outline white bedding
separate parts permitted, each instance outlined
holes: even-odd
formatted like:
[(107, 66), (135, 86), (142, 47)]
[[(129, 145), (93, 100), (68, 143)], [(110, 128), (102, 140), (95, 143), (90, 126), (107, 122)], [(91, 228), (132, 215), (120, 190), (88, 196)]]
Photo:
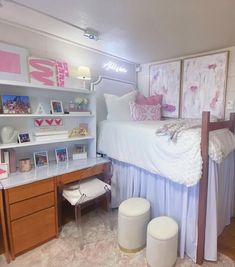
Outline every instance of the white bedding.
[[(172, 142), (168, 136), (157, 136), (156, 131), (165, 124), (169, 123), (169, 119), (165, 121), (146, 121), (142, 122), (122, 121), (105, 121), (101, 122), (99, 128), (98, 151), (114, 159), (134, 165), (156, 174), (166, 177), (175, 182), (189, 186), (197, 184), (201, 177), (202, 166), (202, 162), (200, 150), (200, 128), (184, 130), (178, 135), (177, 142)], [(210, 132), (209, 154), (210, 158), (218, 163), (222, 161), (231, 151), (235, 149), (235, 139), (233, 134), (226, 129)]]

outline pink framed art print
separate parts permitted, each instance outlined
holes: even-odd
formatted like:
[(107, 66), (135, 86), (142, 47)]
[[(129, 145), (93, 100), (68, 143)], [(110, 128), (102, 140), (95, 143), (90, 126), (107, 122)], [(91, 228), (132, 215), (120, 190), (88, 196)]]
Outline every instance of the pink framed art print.
[(28, 50), (26, 49), (11, 45), (6, 44), (4, 43), (0, 43), (0, 79), (5, 80), (28, 82), (28, 68), (27, 64)]

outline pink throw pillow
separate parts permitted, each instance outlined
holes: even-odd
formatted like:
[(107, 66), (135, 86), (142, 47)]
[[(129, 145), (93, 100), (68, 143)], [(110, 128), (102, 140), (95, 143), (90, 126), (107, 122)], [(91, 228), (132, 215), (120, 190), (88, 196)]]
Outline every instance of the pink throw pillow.
[(160, 120), (161, 118), (161, 106), (160, 104), (154, 105), (140, 105), (134, 102), (130, 102), (129, 104), (130, 106), (131, 116), (134, 121), (138, 121), (153, 120)]
[(162, 105), (162, 100), (163, 96), (158, 94), (147, 97), (146, 97), (143, 95), (139, 93), (138, 93), (136, 97), (136, 103), (140, 105), (155, 105), (159, 104)]

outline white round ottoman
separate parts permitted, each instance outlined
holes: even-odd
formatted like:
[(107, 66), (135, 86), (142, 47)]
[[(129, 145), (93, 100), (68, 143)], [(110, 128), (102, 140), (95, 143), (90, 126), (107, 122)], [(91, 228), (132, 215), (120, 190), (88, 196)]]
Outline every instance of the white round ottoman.
[(118, 212), (118, 243), (121, 250), (125, 252), (136, 252), (144, 248), (146, 243), (146, 235), (148, 222), (150, 221), (150, 203), (146, 199), (140, 198), (129, 198), (120, 204)]
[(147, 262), (150, 267), (172, 267), (175, 263), (177, 259), (177, 255), (178, 233), (178, 225), (172, 218), (163, 216), (152, 219), (148, 225), (147, 232), (147, 241), (146, 256)]

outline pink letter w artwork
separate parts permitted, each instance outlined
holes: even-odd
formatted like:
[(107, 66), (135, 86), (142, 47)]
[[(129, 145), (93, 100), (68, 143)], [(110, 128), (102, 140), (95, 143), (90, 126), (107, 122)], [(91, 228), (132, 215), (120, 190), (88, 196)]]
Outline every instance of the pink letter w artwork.
[(55, 62), (54, 60), (37, 58), (30, 57), (29, 60), (29, 68), (30, 78), (31, 82), (38, 84), (41, 84), (51, 86), (56, 86), (56, 71)]

